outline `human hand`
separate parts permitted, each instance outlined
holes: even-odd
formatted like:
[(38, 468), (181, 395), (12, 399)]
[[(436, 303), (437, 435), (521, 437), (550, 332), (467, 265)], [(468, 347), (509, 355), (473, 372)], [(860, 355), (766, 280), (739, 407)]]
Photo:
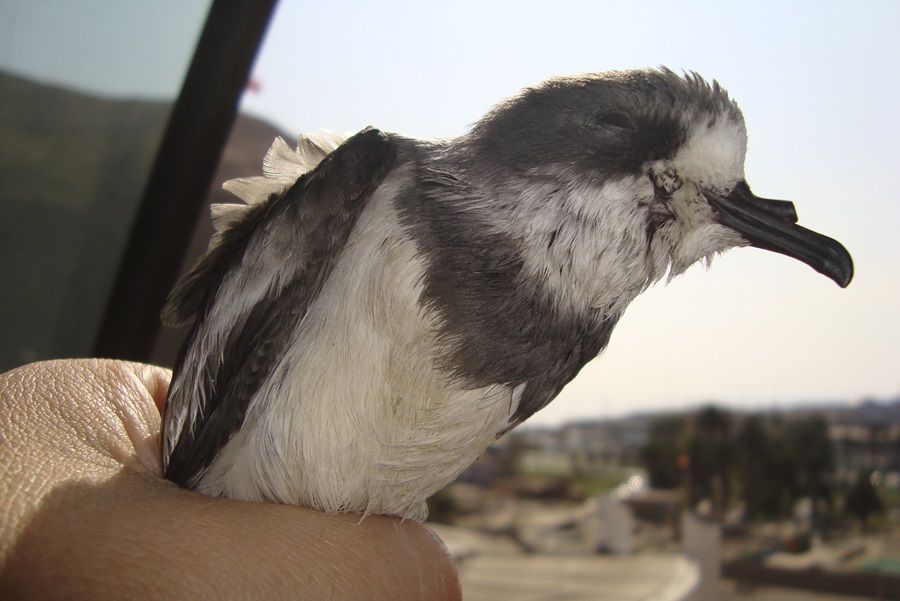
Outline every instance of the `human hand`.
[(160, 415), (171, 374), (164, 369), (140, 364), (100, 360), (66, 360), (32, 364), (0, 375), (0, 599), (38, 598), (293, 599), (457, 599), (461, 596), (456, 568), (439, 539), (420, 523), (382, 516), (328, 515), (308, 508), (207, 497), (178, 487), (162, 478), (159, 448)]

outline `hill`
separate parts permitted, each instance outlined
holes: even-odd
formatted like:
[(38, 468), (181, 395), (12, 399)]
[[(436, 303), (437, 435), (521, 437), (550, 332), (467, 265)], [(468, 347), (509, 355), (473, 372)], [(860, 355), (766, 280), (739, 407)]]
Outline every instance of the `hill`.
[[(37, 359), (89, 355), (131, 224), (172, 106), (168, 102), (101, 98), (0, 73), (0, 277), (4, 283), (0, 299), (4, 325), (0, 330), (0, 371)], [(262, 121), (241, 115), (233, 131), (213, 187), (216, 191), (224, 178), (259, 173), (262, 155), (279, 131)]]

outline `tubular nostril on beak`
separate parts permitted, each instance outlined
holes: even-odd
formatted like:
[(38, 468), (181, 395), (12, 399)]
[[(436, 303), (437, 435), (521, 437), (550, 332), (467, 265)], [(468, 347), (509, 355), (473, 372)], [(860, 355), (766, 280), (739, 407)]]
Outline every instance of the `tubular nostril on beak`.
[(759, 198), (757, 197), (757, 202), (762, 210), (777, 218), (782, 219), (791, 223), (797, 223), (798, 217), (796, 210), (793, 203), (789, 201), (776, 200)]
[(758, 197), (752, 193), (746, 181), (741, 181), (736, 186), (731, 195), (745, 202), (753, 203), (762, 211), (773, 217), (792, 223), (797, 223), (798, 217), (794, 204), (790, 201), (769, 199)]

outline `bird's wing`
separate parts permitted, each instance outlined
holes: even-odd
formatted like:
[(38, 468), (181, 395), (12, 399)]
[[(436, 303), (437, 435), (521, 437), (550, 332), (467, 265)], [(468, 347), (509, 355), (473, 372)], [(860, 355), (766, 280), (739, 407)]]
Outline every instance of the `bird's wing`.
[(165, 411), (163, 430), (163, 454), (166, 477), (186, 487), (196, 483), (225, 444), (241, 427), (249, 404), (282, 355), (294, 331), (327, 280), (361, 212), (390, 169), (394, 158), (394, 144), (385, 134), (370, 128), (353, 136), (322, 159), (316, 167), (300, 176), (284, 193), (273, 192), (268, 199), (245, 208), (220, 210), (219, 217), (228, 221), (203, 258), (175, 287), (162, 314), (165, 323), (195, 322), (176, 364)]
[(567, 352), (556, 355), (547, 352), (547, 357), (556, 356), (555, 360), (547, 358), (539, 374), (525, 382), (517, 407), (510, 420), (509, 430), (523, 422), (552, 401), (589, 361), (596, 357), (608, 343), (617, 321), (615, 318), (609, 318), (597, 324), (592, 324), (580, 330), (576, 339), (569, 334), (573, 339), (565, 346)]

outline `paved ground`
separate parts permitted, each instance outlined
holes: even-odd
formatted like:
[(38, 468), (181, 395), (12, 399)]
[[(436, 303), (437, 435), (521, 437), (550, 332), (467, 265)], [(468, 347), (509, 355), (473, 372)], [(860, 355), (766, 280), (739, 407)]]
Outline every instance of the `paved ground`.
[(595, 555), (558, 555), (526, 554), (507, 538), (484, 535), (471, 530), (432, 526), (456, 558), (460, 571), (465, 601), (596, 601), (680, 601), (693, 589), (699, 576), (697, 566), (679, 554), (657, 553), (641, 553), (625, 556)]
[(589, 556), (512, 555), (508, 556), (483, 556), (462, 560), (460, 567), (465, 601), (521, 600), (526, 601), (594, 601), (599, 599), (613, 601), (680, 601), (692, 590), (697, 577), (696, 567), (685, 559), (677, 556), (634, 556), (625, 558)]
[[(676, 601), (684, 598), (696, 584), (699, 573), (695, 565), (677, 553), (639, 553), (620, 557), (608, 555), (544, 555), (523, 553), (520, 547), (506, 537), (486, 535), (473, 530), (430, 525), (445, 542), (459, 565), (465, 601)], [(748, 587), (726, 580), (720, 583), (719, 601), (864, 601), (870, 598), (803, 591), (796, 589), (767, 586)]]

